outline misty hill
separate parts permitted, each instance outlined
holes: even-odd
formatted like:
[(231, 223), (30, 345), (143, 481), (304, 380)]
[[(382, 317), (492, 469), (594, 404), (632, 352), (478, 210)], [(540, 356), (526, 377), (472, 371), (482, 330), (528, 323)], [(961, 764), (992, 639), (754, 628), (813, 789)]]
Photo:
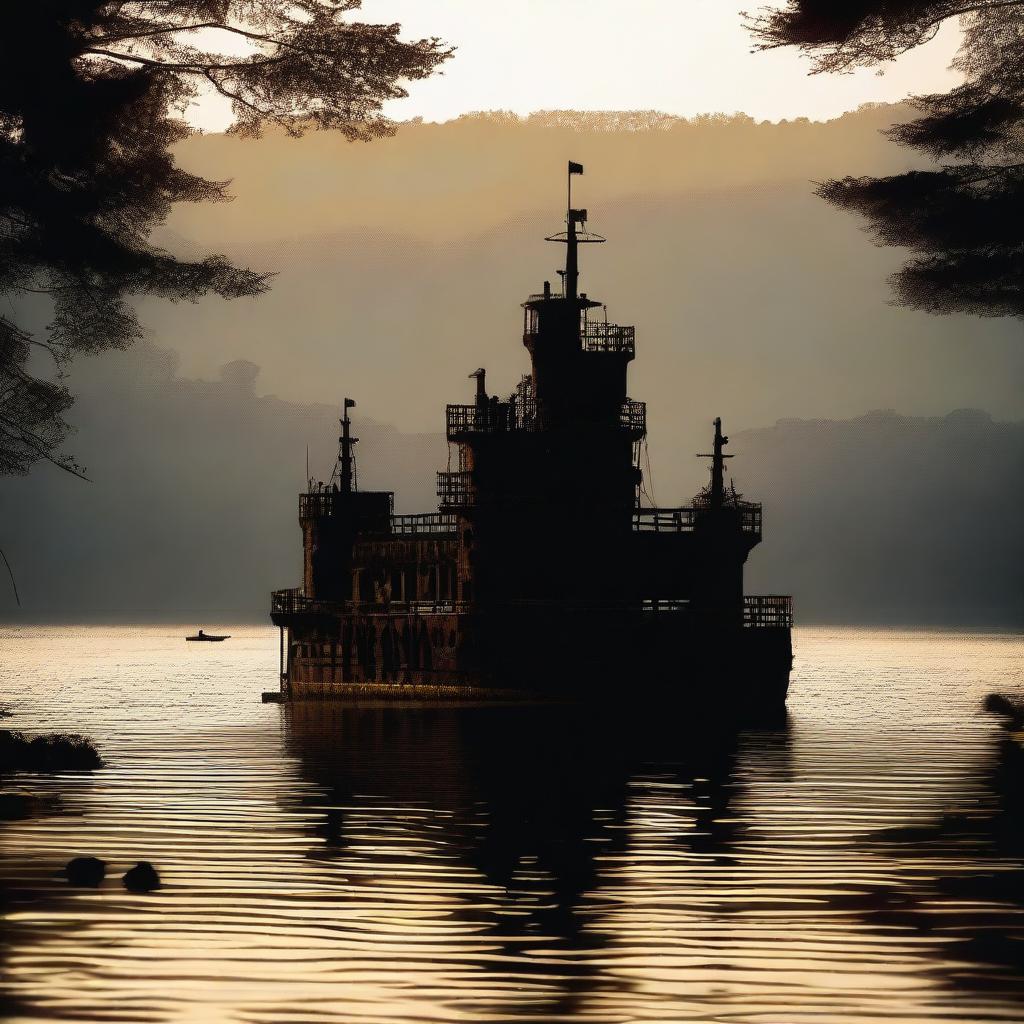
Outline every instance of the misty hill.
[[(336, 407), (291, 403), (256, 393), (257, 365), (242, 360), (224, 366), (215, 381), (186, 380), (176, 374), (173, 354), (145, 348), (105, 358), (106, 375), (79, 379), (83, 390), (75, 409), (79, 431), (73, 443), (86, 462), (91, 484), (44, 466), (29, 477), (0, 480), (4, 548), (16, 572), (26, 616), (35, 619), (203, 621), (207, 613), (232, 619), (257, 618), (267, 605), (269, 588), (301, 583), (301, 541), (297, 520), (297, 494), (304, 488), (306, 443), (313, 476), (328, 477), (338, 432)], [(360, 418), (359, 485), (368, 488), (390, 486), (385, 471), (407, 483), (404, 500), (429, 507), (445, 447), (441, 436), (409, 436)], [(6, 581), (0, 581), (0, 607), (9, 614), (15, 606)]]
[[(519, 301), (554, 275), (563, 251), (541, 239), (561, 226), (567, 157), (587, 166), (575, 194), (609, 242), (584, 251), (581, 287), (609, 304), (609, 318), (637, 325), (638, 360), (631, 366), (631, 394), (649, 403), (651, 491), (663, 506), (685, 502), (705, 479), (693, 452), (706, 449), (712, 417), (722, 415), (732, 439), (738, 488), (766, 501), (767, 542), (751, 559), (752, 590), (794, 591), (801, 620), (1020, 622), (1019, 541), (1004, 519), (1020, 494), (1021, 424), (1024, 414), (1024, 338), (1017, 321), (928, 316), (891, 307), (886, 277), (901, 255), (872, 247), (853, 218), (812, 197), (812, 182), (832, 175), (900, 171), (912, 157), (879, 134), (905, 110), (873, 106), (828, 123), (760, 123), (741, 117), (683, 120), (654, 114), (475, 116), (444, 124), (405, 124), (394, 138), (362, 146), (319, 134), (300, 140), (200, 136), (181, 146), (181, 161), (214, 178), (234, 178), (232, 204), (179, 207), (164, 233), (165, 245), (184, 250), (225, 252), (244, 263), (279, 271), (272, 292), (259, 300), (172, 305), (147, 298), (143, 312), (154, 342), (129, 354), (112, 353), (76, 364), (70, 384), (82, 397), (72, 414), (81, 431), (69, 444), (95, 481), (86, 485), (43, 467), (27, 480), (0, 481), (3, 536), (32, 616), (204, 618), (262, 614), (270, 588), (298, 582), (299, 540), (295, 508), (308, 442), (316, 475), (329, 468), (341, 396), (357, 398), (362, 485), (395, 488), (403, 512), (433, 508), (433, 471), (444, 466), (443, 405), (472, 395), (468, 373), (484, 364), (491, 390), (510, 391), (527, 365)], [(969, 406), (995, 416), (939, 416)], [(904, 415), (861, 416), (871, 408), (897, 408)]]
[(902, 170), (915, 158), (880, 133), (907, 112), (897, 107), (870, 107), (831, 122), (757, 123), (745, 117), (668, 118), (654, 114), (474, 116), (443, 124), (405, 124), (395, 137), (363, 146), (321, 134), (294, 141), (270, 135), (256, 142), (221, 136), (198, 137), (181, 147), (181, 161), (214, 178), (232, 178), (233, 203), (178, 208), (168, 228), (168, 243), (225, 252), (255, 267), (277, 270), (272, 293), (257, 301), (206, 300), (195, 306), (146, 301), (156, 343), (179, 352), (186, 376), (213, 378), (222, 362), (246, 358), (263, 367), (262, 386), (290, 400), (334, 402), (347, 391), (375, 418), (414, 433), (439, 429), (438, 405), (468, 394), (466, 375), (483, 364), (495, 388), (511, 390), (526, 365), (519, 304), (561, 265), (563, 247), (543, 242), (564, 217), (566, 158), (580, 160), (587, 173), (574, 181), (576, 202), (590, 208), (590, 226), (610, 240), (583, 252), (581, 288), (609, 304), (610, 319), (637, 325), (638, 358), (632, 369), (632, 393), (650, 403), (653, 449), (720, 414), (736, 429), (791, 417), (851, 417), (875, 407), (928, 416), (960, 407), (980, 407), (1006, 419), (1024, 417), (1024, 339), (1018, 322), (930, 316), (892, 307), (886, 277), (901, 261), (900, 254), (872, 246), (856, 218), (813, 197), (813, 182), (829, 176)]
[(738, 486), (765, 504), (765, 541), (750, 558), (749, 587), (755, 591), (773, 588), (799, 595), (802, 619), (831, 622), (1024, 627), (1024, 533), (1020, 528), (1024, 486), (1024, 422), (998, 422), (978, 410), (958, 410), (944, 417), (919, 418), (883, 411), (844, 421), (781, 420), (772, 428), (735, 433), (730, 446)]
[[(3, 543), (18, 575), (27, 619), (171, 620), (203, 624), (264, 617), (270, 589), (299, 583), (301, 559), (296, 497), (303, 484), (307, 442), (313, 476), (328, 476), (337, 434), (337, 407), (290, 402), (262, 393), (258, 366), (244, 360), (225, 365), (214, 382), (180, 377), (172, 354), (147, 348), (114, 357), (107, 374), (83, 378), (76, 449), (88, 458), (91, 485), (49, 469), (0, 484)], [(961, 412), (926, 419), (879, 412), (845, 421), (781, 421), (772, 428), (732, 432), (732, 467), (739, 490), (765, 503), (765, 543), (750, 557), (749, 592), (794, 592), (800, 621), (1024, 625), (1023, 544), (1018, 511), (1024, 498), (1024, 423), (998, 423), (982, 412)], [(409, 434), (370, 420), (356, 407), (360, 486), (395, 489), (398, 511), (433, 510), (435, 470), (445, 466), (446, 446), (441, 433)], [(704, 464), (690, 454), (707, 446), (704, 431), (669, 440), (652, 466), (657, 497), (663, 505), (683, 504), (705, 480)], [(1, 586), (0, 611), (14, 615), (13, 597)], [(665, 482), (673, 476), (688, 482), (678, 489)]]

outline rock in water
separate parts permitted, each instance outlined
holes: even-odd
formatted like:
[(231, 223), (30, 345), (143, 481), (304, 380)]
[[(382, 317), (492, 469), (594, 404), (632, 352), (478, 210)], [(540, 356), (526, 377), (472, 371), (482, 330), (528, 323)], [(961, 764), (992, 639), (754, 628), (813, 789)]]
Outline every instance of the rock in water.
[(65, 874), (69, 882), (75, 885), (97, 887), (105, 877), (106, 864), (103, 860), (95, 857), (88, 857), (76, 857), (70, 860), (65, 867)]
[(149, 892), (160, 887), (160, 878), (155, 868), (148, 862), (139, 862), (126, 872), (122, 880), (125, 888), (130, 892), (139, 893)]

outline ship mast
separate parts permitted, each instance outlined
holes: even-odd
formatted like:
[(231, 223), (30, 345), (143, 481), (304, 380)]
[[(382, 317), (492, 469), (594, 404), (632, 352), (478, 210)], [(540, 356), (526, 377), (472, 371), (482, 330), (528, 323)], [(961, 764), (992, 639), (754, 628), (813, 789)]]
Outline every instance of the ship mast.
[(573, 210), (571, 197), (572, 183), (572, 177), (574, 173), (583, 173), (582, 165), (576, 164), (570, 161), (568, 166), (567, 187), (567, 214), (566, 221), (567, 227), (566, 240), (567, 246), (566, 265), (563, 277), (564, 295), (569, 299), (576, 299), (578, 290), (578, 238), (576, 229), (577, 219), (581, 223), (585, 223), (586, 217), (586, 210)]
[(342, 493), (353, 493), (353, 446), (359, 439), (351, 436), (350, 431), (351, 423), (348, 410), (356, 406), (355, 400), (345, 397), (343, 408), (343, 417), (340, 421), (341, 433), (339, 440), (340, 489)]
[(578, 259), (578, 245), (584, 243), (599, 243), (606, 240), (602, 237), (586, 230), (587, 209), (573, 209), (572, 204), (572, 177), (576, 174), (582, 175), (584, 171), (583, 164), (568, 161), (568, 173), (566, 231), (546, 238), (547, 241), (564, 242), (567, 248), (565, 269), (558, 271), (563, 280), (563, 298), (575, 301), (578, 297), (578, 282), (579, 278)]
[(713, 510), (722, 508), (724, 503), (724, 460), (733, 456), (724, 454), (723, 449), (730, 439), (721, 432), (721, 418), (717, 416), (714, 421), (715, 431), (713, 453), (699, 453), (697, 457), (712, 459), (711, 476), (710, 506)]

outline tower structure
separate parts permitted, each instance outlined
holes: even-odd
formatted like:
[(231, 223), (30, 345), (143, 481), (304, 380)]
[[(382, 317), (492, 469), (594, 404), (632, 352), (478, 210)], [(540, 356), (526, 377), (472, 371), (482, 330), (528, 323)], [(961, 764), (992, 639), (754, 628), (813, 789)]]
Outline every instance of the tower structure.
[(483, 388), (483, 371), (478, 371), (475, 404), (447, 406), (447, 437), (458, 448), (458, 472), (439, 474), (439, 505), (459, 517), (461, 543), (459, 579), (462, 597), (484, 608), (505, 607), (552, 599), (600, 602), (620, 596), (625, 566), (609, 557), (608, 538), (629, 536), (639, 487), (638, 447), (646, 432), (645, 406), (627, 398), (627, 366), (634, 356), (634, 329), (592, 318), (601, 303), (579, 292), (579, 245), (605, 241), (586, 229), (587, 211), (567, 206), (566, 230), (547, 239), (566, 246), (561, 292), (553, 293), (549, 283), (523, 303), (523, 342), (530, 356), (531, 371), (509, 397), (489, 396)]

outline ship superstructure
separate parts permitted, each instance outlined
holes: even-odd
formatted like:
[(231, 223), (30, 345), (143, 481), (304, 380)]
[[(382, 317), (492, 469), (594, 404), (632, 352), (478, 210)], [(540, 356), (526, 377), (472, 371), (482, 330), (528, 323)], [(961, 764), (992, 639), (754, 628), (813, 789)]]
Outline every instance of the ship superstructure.
[(725, 484), (726, 438), (715, 420), (709, 484), (686, 508), (642, 507), (641, 445), (646, 435), (646, 406), (628, 396), (628, 366), (635, 356), (634, 327), (608, 323), (601, 303), (579, 291), (579, 246), (605, 240), (587, 230), (587, 211), (571, 206), (571, 182), (580, 165), (570, 163), (566, 229), (548, 240), (565, 244), (566, 260), (557, 292), (548, 283), (523, 303), (523, 339), (532, 367), (509, 395), (490, 394), (484, 369), (476, 370), (473, 401), (446, 406), (446, 429), (455, 468), (437, 474), (438, 510), (420, 515), (394, 515), (392, 492), (358, 491), (352, 473), (351, 400), (346, 398), (334, 480), (299, 496), (304, 547), (303, 586), (272, 595), (272, 619), (281, 629), (281, 690), (288, 697), (367, 694), (438, 697), (508, 693), (587, 694), (639, 686), (701, 703), (735, 699), (766, 708), (784, 704), (791, 661), (791, 598), (743, 595), (743, 568), (750, 551), (761, 541), (761, 505), (741, 500)]

